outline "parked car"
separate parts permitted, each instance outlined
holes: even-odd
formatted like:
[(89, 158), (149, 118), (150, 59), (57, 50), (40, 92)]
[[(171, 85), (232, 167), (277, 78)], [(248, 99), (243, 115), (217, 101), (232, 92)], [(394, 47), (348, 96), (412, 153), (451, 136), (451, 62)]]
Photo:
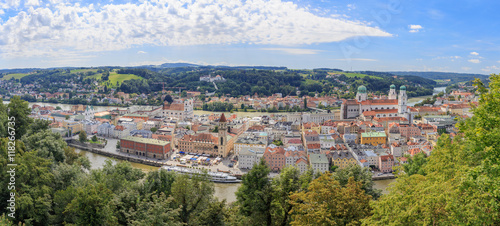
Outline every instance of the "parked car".
[(227, 166), (229, 167), (233, 167), (234, 166), (233, 163), (231, 163)]

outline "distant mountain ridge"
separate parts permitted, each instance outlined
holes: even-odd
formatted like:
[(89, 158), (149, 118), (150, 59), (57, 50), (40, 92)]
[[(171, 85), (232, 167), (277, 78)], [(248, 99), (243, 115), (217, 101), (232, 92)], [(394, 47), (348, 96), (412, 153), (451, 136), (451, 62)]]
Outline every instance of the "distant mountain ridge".
[(465, 73), (443, 72), (428, 72), (408, 71), (395, 71), (391, 72), (387, 72), (398, 76), (409, 75), (416, 76), (433, 80), (445, 80), (450, 79), (452, 83), (469, 81), (475, 79), (473, 78), (478, 78), (482, 80), (488, 79), (490, 75), (478, 74)]

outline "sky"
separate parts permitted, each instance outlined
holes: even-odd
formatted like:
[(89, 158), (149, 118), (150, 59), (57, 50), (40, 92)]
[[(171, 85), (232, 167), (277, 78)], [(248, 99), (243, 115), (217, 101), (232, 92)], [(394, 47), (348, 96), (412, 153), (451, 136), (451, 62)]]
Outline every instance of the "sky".
[(293, 1), (279, 0), (147, 0), (137, 1), (115, 0), (102, 1), (96, 0), (1, 0), (0, 5), (0, 69), (27, 68), (158, 65), (164, 63), (176, 63), (181, 62), (208, 65), (284, 66), (294, 69), (329, 68), (358, 71), (364, 70), (385, 71), (436, 71), (489, 74), (500, 73), (500, 0), (454, 0), (428, 1), (406, 0), (360, 0), (356, 1), (300, 0)]

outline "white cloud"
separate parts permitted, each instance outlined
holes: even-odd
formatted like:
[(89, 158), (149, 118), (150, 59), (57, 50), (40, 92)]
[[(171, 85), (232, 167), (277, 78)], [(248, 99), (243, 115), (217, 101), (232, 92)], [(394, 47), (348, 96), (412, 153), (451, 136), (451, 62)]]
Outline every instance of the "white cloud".
[(352, 10), (356, 9), (356, 5), (354, 4), (348, 4), (347, 6), (348, 10)]
[(287, 52), (285, 53), (296, 55), (303, 55), (312, 54), (316, 54), (319, 52), (321, 52), (321, 50), (309, 49), (288, 48), (262, 48), (263, 50), (280, 51)]
[(40, 5), (40, 2), (37, 0), (29, 0), (25, 1), (24, 5), (27, 6), (36, 6)]
[(424, 28), (420, 25), (410, 25), (408, 26), (410, 30), (409, 32), (411, 33), (415, 33), (418, 32), (422, 29)]
[(482, 62), (478, 59), (469, 59), (468, 62), (475, 63), (477, 63), (475, 64)]
[(480, 54), (476, 52), (471, 52), (470, 55), (478, 56)]
[(495, 71), (499, 71), (500, 69), (500, 67), (494, 66), (487, 66), (486, 68), (480, 69), (485, 72), (489, 72), (493, 70)]
[(333, 59), (331, 60), (340, 61), (379, 61), (375, 59), (361, 58), (348, 58), (346, 59)]
[(146, 54), (148, 52), (142, 51), (138, 51), (137, 54)]
[(473, 68), (467, 67), (462, 67), (461, 69), (465, 71), (468, 71), (472, 69)]
[(441, 57), (442, 56), (438, 57), (432, 58), (432, 60), (449, 59), (452, 61), (456, 61), (454, 60), (462, 58), (459, 56), (451, 56)]
[(263, 44), (287, 46), (335, 42), (358, 36), (373, 36), (388, 37), (392, 35), (378, 28), (369, 26), (365, 23), (351, 21), (344, 19), (318, 16), (292, 2), (252, 0), (243, 1), (229, 0), (224, 1), (210, 0), (201, 1), (153, 0), (135, 4), (105, 5), (96, 5), (82, 6), (77, 3), (56, 4), (27, 9), (0, 23), (0, 34), (7, 34), (0, 36), (0, 53), (5, 57), (49, 56), (59, 51), (90, 52), (126, 49), (135, 46), (149, 45), (156, 46), (176, 46), (218, 44)]

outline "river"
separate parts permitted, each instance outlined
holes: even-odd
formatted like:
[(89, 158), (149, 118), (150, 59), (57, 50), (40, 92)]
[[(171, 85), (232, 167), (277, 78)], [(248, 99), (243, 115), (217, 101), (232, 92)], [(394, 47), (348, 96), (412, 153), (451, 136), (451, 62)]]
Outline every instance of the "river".
[[(222, 183), (215, 183), (214, 185), (215, 189), (214, 194), (219, 200), (226, 199), (228, 203), (234, 202), (236, 201), (236, 197), (235, 193), (241, 185), (240, 183), (228, 183), (226, 184)], [(123, 160), (117, 160), (93, 153), (77, 149), (75, 149), (79, 152), (83, 152), (89, 159), (91, 163), (91, 169), (97, 169), (102, 168), (106, 160), (110, 160), (114, 163), (118, 162)], [(396, 180), (392, 179), (388, 180), (378, 180), (373, 182), (375, 183), (374, 188), (381, 189), (383, 194), (387, 194), (386, 188), (390, 185), (389, 184), (395, 181)], [(131, 163), (134, 168), (138, 168), (145, 172), (149, 172), (160, 168), (136, 163)]]
[(446, 87), (435, 87), (433, 91), (433, 95), (423, 96), (411, 98), (408, 99), (408, 106), (413, 106), (418, 103), (419, 103), (424, 100), (428, 98), (432, 98), (432, 96), (437, 94), (441, 92), (445, 92)]

